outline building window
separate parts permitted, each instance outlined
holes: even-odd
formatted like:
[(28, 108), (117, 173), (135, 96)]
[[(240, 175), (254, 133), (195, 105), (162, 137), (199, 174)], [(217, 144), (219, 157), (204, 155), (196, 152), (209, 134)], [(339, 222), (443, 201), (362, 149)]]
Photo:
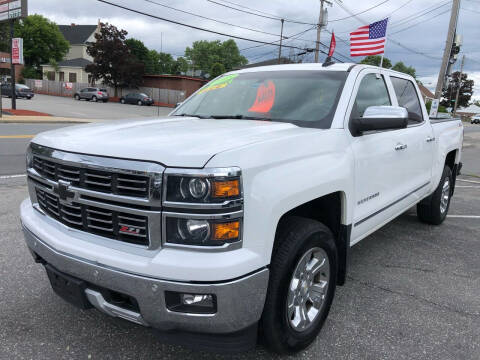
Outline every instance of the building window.
[(51, 81), (55, 81), (55, 72), (53, 71), (48, 71), (47, 74), (47, 79)]
[(60, 82), (64, 82), (64, 76), (65, 78), (64, 74), (65, 76), (64, 72), (59, 72), (59, 80)]
[(69, 82), (74, 83), (78, 82), (77, 81), (77, 74), (75, 73), (69, 73)]

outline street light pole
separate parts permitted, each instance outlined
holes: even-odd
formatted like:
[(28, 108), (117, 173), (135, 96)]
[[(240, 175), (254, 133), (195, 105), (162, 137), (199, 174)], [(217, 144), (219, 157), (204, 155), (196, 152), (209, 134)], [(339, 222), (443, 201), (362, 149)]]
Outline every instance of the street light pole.
[(319, 61), (319, 53), (320, 41), (321, 29), (323, 22), (323, 14), (324, 4), (324, 0), (320, 0), (321, 5), (320, 8), (319, 18), (317, 28), (317, 32), (315, 56), (315, 63), (318, 63)]
[(284, 20), (282, 17), (281, 22), (281, 28), (280, 41), (278, 57), (278, 62), (280, 65), (281, 59), (282, 44), (283, 36), (283, 30), (284, 24)]
[(10, 51), (11, 73), (11, 88), (12, 86), (11, 92), (12, 90), (11, 97), (11, 105), (13, 110), (17, 109), (16, 108), (16, 89), (15, 70), (15, 66), (13, 63), (13, 46), (14, 30), (14, 26), (15, 20), (11, 18), (10, 25), (10, 47), (11, 51)]
[(458, 17), (460, 6), (460, 0), (453, 0), (451, 14), (447, 36), (446, 45), (444, 51), (442, 62), (437, 82), (435, 93), (435, 98), (438, 99), (441, 97), (445, 79), (448, 63), (450, 59), (452, 47), (455, 35), (457, 24)]

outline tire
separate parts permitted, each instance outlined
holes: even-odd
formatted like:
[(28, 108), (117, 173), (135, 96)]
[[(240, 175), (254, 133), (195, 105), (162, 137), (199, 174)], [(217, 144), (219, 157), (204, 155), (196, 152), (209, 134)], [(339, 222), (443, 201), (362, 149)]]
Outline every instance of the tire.
[(92, 96), (91, 100), (94, 102), (98, 102), (96, 101), (98, 100), (96, 96)]
[(125, 104), (125, 99), (122, 99), (120, 100), (121, 104)]
[(137, 105), (142, 106), (143, 104), (143, 103), (140, 99), (137, 103)]
[(80, 96), (77, 94), (76, 93), (74, 97), (75, 99), (75, 100), (79, 101), (80, 100)]
[[(304, 349), (314, 341), (320, 331), (327, 316), (333, 299), (336, 285), (337, 269), (337, 253), (334, 239), (330, 230), (323, 224), (314, 220), (298, 217), (287, 217), (278, 227), (270, 268), (270, 276), (266, 301), (261, 321), (261, 326), (266, 345), (272, 350), (280, 354), (292, 354)], [(302, 322), (297, 322), (302, 317), (296, 305), (292, 313), (288, 311), (288, 303), (311, 303), (307, 316), (314, 306), (309, 294), (317, 297), (317, 314), (311, 317), (309, 324), (302, 328)], [(324, 262), (325, 266), (320, 267), (314, 276), (307, 271), (297, 277), (299, 269), (304, 268), (301, 260), (311, 258), (305, 264), (312, 264), (315, 258), (309, 253), (313, 251), (316, 259), (329, 259)], [(295, 291), (290, 290), (295, 280), (306, 286), (298, 285)], [(317, 292), (310, 292), (312, 281), (317, 283)], [(322, 287), (320, 282), (327, 280)]]
[(438, 186), (434, 192), (434, 193), (417, 205), (417, 215), (420, 221), (434, 225), (440, 225), (445, 219), (448, 213), (451, 198), (453, 191), (453, 178), (451, 169), (446, 165), (443, 170), (442, 176)]

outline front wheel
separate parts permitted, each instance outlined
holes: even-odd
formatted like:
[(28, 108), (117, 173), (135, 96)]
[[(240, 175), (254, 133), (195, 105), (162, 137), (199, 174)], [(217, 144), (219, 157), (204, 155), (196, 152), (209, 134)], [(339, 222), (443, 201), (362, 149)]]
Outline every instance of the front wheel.
[(144, 105), (142, 104), (144, 103), (140, 100), (136, 103), (140, 106)]
[(440, 182), (434, 193), (417, 205), (417, 215), (420, 221), (435, 225), (441, 224), (445, 219), (449, 210), (450, 202), (453, 191), (453, 177), (451, 169), (445, 165)]
[(336, 285), (337, 267), (337, 254), (334, 239), (330, 230), (323, 224), (314, 220), (297, 217), (290, 217), (282, 221), (277, 232), (276, 245), (273, 252), (267, 297), (262, 318), (263, 335), (268, 346), (274, 351), (281, 354), (295, 353), (307, 347), (313, 342), (320, 331), (327, 316), (333, 299)]
[(97, 102), (97, 97), (96, 96), (92, 96), (91, 100), (94, 102)]

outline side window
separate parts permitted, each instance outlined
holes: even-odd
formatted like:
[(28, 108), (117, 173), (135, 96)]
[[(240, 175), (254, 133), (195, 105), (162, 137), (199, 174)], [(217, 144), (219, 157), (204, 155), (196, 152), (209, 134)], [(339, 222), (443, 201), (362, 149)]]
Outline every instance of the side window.
[(373, 74), (367, 74), (361, 81), (352, 111), (351, 118), (362, 117), (366, 109), (371, 106), (386, 106), (391, 105), (391, 101), (388, 92), (384, 77)]
[(395, 77), (390, 77), (397, 97), (399, 106), (406, 108), (408, 112), (409, 118), (409, 123), (419, 123), (423, 122), (423, 117), (422, 110), (417, 92), (413, 83), (409, 80), (404, 79)]

